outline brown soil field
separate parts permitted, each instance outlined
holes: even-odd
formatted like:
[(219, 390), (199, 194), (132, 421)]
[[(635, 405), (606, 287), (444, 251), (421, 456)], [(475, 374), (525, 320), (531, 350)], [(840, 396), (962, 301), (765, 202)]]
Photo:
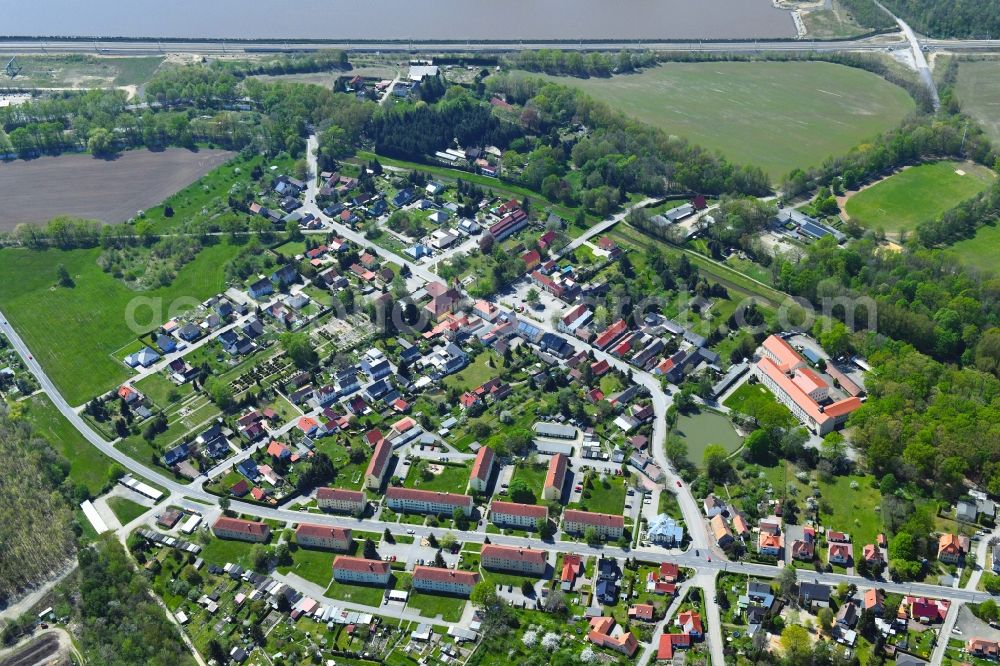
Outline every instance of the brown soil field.
[(11, 230), (18, 222), (43, 223), (55, 216), (63, 214), (111, 223), (122, 222), (180, 190), (232, 157), (234, 153), (222, 150), (200, 150), (195, 152), (177, 147), (158, 152), (141, 149), (126, 151), (113, 160), (97, 159), (89, 155), (79, 154), (16, 161), (0, 164), (0, 230)]

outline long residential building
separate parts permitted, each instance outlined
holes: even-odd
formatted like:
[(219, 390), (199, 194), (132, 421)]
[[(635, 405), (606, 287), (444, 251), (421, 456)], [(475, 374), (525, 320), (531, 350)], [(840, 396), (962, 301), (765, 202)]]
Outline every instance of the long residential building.
[(475, 572), (456, 570), (419, 565), (414, 567), (412, 579), (412, 589), (424, 592), (449, 594), (459, 596), (469, 596), (475, 586), (480, 580), (480, 575)]
[(303, 523), (298, 526), (295, 533), (296, 543), (299, 545), (347, 552), (353, 544), (350, 528), (345, 528)]
[(451, 515), (456, 507), (461, 509), (466, 516), (470, 516), (473, 505), (473, 498), (469, 495), (404, 488), (395, 486), (389, 488), (386, 493), (387, 506), (394, 511), (412, 513)]
[(231, 539), (254, 542), (266, 542), (270, 536), (270, 528), (266, 523), (226, 517), (221, 517), (212, 525), (212, 530), (216, 537), (227, 539)]
[(543, 498), (547, 500), (559, 500), (561, 497), (568, 466), (568, 457), (562, 454), (556, 454), (550, 460), (543, 488)]
[(388, 470), (392, 452), (392, 444), (382, 438), (375, 446), (374, 450), (365, 474), (365, 483), (367, 488), (374, 490), (378, 490), (381, 486)]
[(482, 568), (531, 574), (538, 576), (544, 575), (547, 565), (547, 552), (542, 550), (490, 544), (482, 546), (480, 561)]
[(320, 509), (339, 512), (355, 514), (363, 512), (366, 506), (366, 499), (363, 491), (358, 491), (339, 488), (324, 487), (317, 489), (316, 494), (317, 505)]
[(485, 446), (480, 448), (476, 456), (475, 461), (470, 474), (470, 487), (473, 491), (482, 492), (486, 490), (495, 462), (495, 456), (494, 451), (489, 447)]
[(624, 516), (591, 512), (571, 509), (567, 509), (564, 513), (563, 530), (572, 534), (583, 534), (588, 528), (593, 527), (602, 538), (609, 539), (618, 539), (624, 534)]
[(546, 506), (525, 504), (495, 500), (490, 504), (490, 514), (491, 520), (494, 524), (530, 530), (539, 529), (549, 516)]
[(385, 586), (389, 583), (391, 572), (389, 562), (346, 556), (339, 556), (334, 559), (332, 566), (334, 581), (352, 584), (361, 584)]
[(765, 340), (761, 347), (761, 358), (753, 367), (753, 375), (784, 404), (812, 431), (822, 437), (844, 423), (852, 412), (861, 406), (861, 400), (855, 396), (829, 402), (830, 387), (820, 375), (807, 366), (804, 359), (781, 337), (773, 335)]

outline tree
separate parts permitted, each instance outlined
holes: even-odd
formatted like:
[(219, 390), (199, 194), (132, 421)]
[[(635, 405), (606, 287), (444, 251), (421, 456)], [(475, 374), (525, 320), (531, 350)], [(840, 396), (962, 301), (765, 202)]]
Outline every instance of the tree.
[(778, 580), (779, 586), (779, 592), (785, 599), (790, 599), (794, 596), (797, 580), (795, 567), (784, 567), (779, 574)]
[(829, 634), (832, 628), (834, 618), (833, 611), (828, 607), (822, 607), (817, 613), (817, 619), (821, 628), (825, 633)]
[(540, 296), (538, 289), (532, 286), (527, 292), (525, 300), (531, 304), (535, 304), (539, 302)]
[(285, 352), (298, 369), (307, 369), (314, 366), (318, 361), (318, 354), (312, 346), (310, 342), (307, 334), (286, 332), (279, 336), (279, 340)]
[(811, 653), (811, 643), (809, 639), (809, 635), (804, 627), (797, 625), (788, 625), (782, 631), (780, 641), (783, 654), (787, 663), (794, 664), (806, 664), (810, 663)]
[(58, 283), (60, 286), (67, 287), (71, 287), (75, 285), (65, 265), (61, 263), (57, 265), (56, 271)]
[(114, 139), (110, 131), (104, 128), (95, 128), (90, 131), (87, 145), (89, 150), (94, 156), (101, 157), (112, 155), (114, 152)]
[(268, 565), (270, 558), (270, 554), (265, 546), (256, 543), (251, 549), (251, 560), (254, 571), (261, 573), (267, 570)]
[(591, 544), (595, 544), (600, 543), (601, 539), (595, 527), (587, 527), (584, 533), (584, 538), (586, 543)]
[(523, 479), (517, 478), (510, 485), (509, 490), (511, 498), (514, 502), (532, 504), (536, 501), (535, 495)]
[(731, 466), (728, 460), (728, 455), (725, 449), (721, 445), (711, 444), (706, 447), (703, 456), (703, 463), (709, 478), (718, 483), (722, 483), (728, 480), (732, 472)]
[(372, 559), (370, 560), (378, 559), (378, 554), (377, 550), (376, 545), (370, 538), (366, 538), (363, 544), (363, 552), (365, 559)]
[(435, 555), (433, 566), (437, 568), (447, 568), (447, 564), (443, 556), (441, 549), (438, 549)]
[(521, 587), (521, 591), (524, 596), (530, 598), (534, 596), (534, 587), (529, 580), (526, 579), (522, 581)]
[(453, 512), (453, 519), (456, 528), (463, 531), (468, 529), (469, 525), (469, 518), (460, 507), (456, 507)]

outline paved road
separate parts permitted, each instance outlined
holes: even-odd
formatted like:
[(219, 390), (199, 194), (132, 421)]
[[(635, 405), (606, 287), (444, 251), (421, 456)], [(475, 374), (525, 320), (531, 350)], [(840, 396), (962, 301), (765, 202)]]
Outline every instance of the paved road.
[(940, 108), (940, 100), (935, 82), (923, 52), (922, 46), (916, 35), (910, 26), (891, 12), (880, 3), (876, 1), (878, 6), (895, 20), (909, 44), (912, 52), (917, 73), (930, 93), (935, 111)]
[(557, 259), (574, 250), (595, 236), (601, 234), (622, 220), (633, 210), (646, 207), (660, 200), (656, 198), (646, 198), (630, 207), (591, 227), (582, 235), (574, 239), (556, 254)]

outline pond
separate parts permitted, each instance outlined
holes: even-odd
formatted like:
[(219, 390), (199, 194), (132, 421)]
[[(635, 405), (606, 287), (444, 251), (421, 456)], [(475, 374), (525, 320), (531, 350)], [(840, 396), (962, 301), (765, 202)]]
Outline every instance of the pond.
[(701, 466), (705, 449), (712, 444), (718, 444), (731, 454), (741, 446), (743, 438), (737, 433), (728, 418), (723, 414), (709, 410), (703, 410), (696, 413), (679, 415), (674, 431), (684, 439), (688, 447), (688, 458), (692, 463)]

